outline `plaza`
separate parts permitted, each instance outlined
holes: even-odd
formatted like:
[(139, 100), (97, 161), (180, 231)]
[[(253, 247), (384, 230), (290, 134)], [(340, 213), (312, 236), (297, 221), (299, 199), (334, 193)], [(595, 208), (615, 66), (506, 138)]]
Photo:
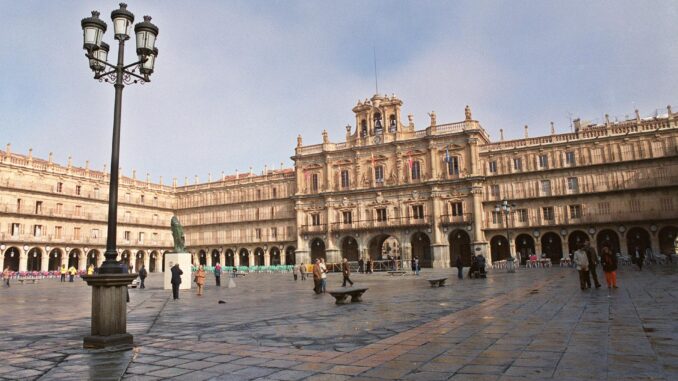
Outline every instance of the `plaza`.
[[(338, 307), (329, 295), (313, 295), (312, 280), (294, 282), (290, 273), (252, 274), (236, 279), (237, 288), (215, 287), (213, 277), (208, 276), (205, 296), (197, 297), (194, 290), (181, 292), (179, 301), (172, 301), (169, 290), (161, 290), (162, 274), (154, 272), (147, 280), (147, 290), (131, 289), (128, 310), (128, 331), (134, 335), (135, 345), (132, 351), (82, 350), (82, 337), (90, 332), (90, 289), (79, 279), (72, 283), (46, 279), (37, 284), (14, 284), (0, 290), (3, 306), (0, 313), (5, 333), (0, 339), (0, 379), (40, 380), (147, 380), (166, 379), (189, 380), (374, 380), (394, 379), (415, 380), (675, 380), (678, 376), (678, 352), (675, 317), (678, 312), (675, 287), (678, 271), (675, 264), (651, 265), (641, 272), (628, 265), (619, 268), (619, 289), (579, 290), (576, 271), (567, 267), (521, 269), (513, 275), (502, 270), (490, 270), (487, 280), (456, 279), (456, 270), (424, 270), (420, 276), (391, 277), (384, 273), (352, 274), (356, 285), (369, 287), (363, 302)], [(425, 278), (436, 275), (449, 276), (447, 287), (431, 288)], [(328, 289), (340, 288), (340, 274), (329, 274)]]

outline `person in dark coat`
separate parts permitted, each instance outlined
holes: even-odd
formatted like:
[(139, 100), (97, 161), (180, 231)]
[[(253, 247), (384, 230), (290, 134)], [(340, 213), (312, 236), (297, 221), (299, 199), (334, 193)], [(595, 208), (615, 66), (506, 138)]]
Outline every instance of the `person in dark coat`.
[(462, 261), (461, 256), (457, 256), (457, 258), (455, 262), (455, 267), (457, 267), (458, 271), (458, 277), (459, 279), (463, 279), (463, 265)]
[(589, 263), (589, 274), (594, 283), (596, 288), (600, 288), (601, 286), (597, 276), (596, 268), (599, 263), (598, 256), (595, 249), (590, 246), (590, 242), (587, 238), (583, 243), (583, 249), (586, 253)]
[(608, 246), (604, 246), (601, 251), (601, 262), (605, 275), (606, 283), (608, 288), (617, 288), (616, 279), (616, 272), (618, 264), (616, 255), (612, 252)]
[(146, 288), (145, 287), (145, 280), (148, 274), (146, 269), (144, 265), (142, 265), (139, 271), (140, 284), (139, 288), (142, 289)]
[(364, 271), (364, 262), (363, 258), (361, 258), (358, 260), (358, 264), (359, 268), (358, 267), (359, 273), (363, 273)]
[(643, 252), (639, 246), (637, 246), (634, 251), (632, 259), (634, 260), (639, 269), (639, 271), (642, 271), (642, 267), (644, 263), (645, 256)]
[(350, 266), (346, 258), (343, 258), (342, 263), (342, 268), (343, 282), (342, 287), (346, 287), (346, 283), (349, 282), (353, 287), (353, 282), (350, 278)]
[(171, 280), (173, 295), (173, 299), (175, 300), (179, 299), (179, 289), (181, 282), (182, 284), (181, 276), (183, 272), (180, 268), (178, 263), (171, 268)]

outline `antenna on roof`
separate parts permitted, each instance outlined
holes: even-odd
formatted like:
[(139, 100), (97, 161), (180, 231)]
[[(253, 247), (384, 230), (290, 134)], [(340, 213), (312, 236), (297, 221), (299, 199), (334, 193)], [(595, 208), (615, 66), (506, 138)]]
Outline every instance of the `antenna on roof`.
[(378, 87), (377, 65), (376, 52), (376, 47), (373, 46), (374, 67), (375, 83), (375, 94), (379, 94)]

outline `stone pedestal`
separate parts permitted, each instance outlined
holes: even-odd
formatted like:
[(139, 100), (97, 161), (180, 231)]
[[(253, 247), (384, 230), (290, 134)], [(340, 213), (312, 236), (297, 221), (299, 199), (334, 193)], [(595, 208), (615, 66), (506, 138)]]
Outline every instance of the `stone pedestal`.
[(165, 263), (164, 282), (164, 290), (172, 290), (171, 279), (171, 267), (178, 263), (183, 273), (181, 277), (182, 281), (180, 287), (181, 290), (187, 289), (191, 289), (192, 284), (191, 269), (191, 253), (166, 253), (164, 256)]
[(83, 275), (82, 279), (92, 286), (92, 316), (91, 335), (84, 338), (83, 343), (84, 348), (103, 348), (115, 346), (132, 347), (133, 343), (133, 336), (126, 332), (127, 285), (131, 284), (138, 274), (99, 274), (95, 275)]

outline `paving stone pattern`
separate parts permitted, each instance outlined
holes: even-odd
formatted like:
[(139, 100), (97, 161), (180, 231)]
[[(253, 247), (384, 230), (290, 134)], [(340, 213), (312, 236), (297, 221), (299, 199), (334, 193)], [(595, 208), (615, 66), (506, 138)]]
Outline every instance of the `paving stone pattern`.
[[(329, 295), (313, 295), (311, 281), (293, 281), (291, 274), (252, 274), (236, 280), (237, 288), (215, 287), (210, 277), (203, 297), (182, 290), (179, 301), (171, 300), (171, 291), (161, 290), (162, 274), (151, 274), (145, 290), (131, 289), (128, 310), (128, 331), (135, 336), (134, 350), (82, 350), (82, 337), (90, 333), (91, 290), (84, 282), (64, 283), (53, 280), (1, 289), (0, 380), (153, 380), (164, 379), (189, 380), (489, 380), (678, 380), (677, 266), (652, 266), (641, 272), (625, 267), (618, 274), (620, 288), (579, 291), (577, 273), (569, 268), (530, 269), (511, 274), (491, 272), (486, 280), (456, 280), (456, 270), (425, 271), (421, 276), (352, 275), (357, 285), (369, 287), (362, 303), (337, 306)], [(430, 288), (426, 276), (449, 274), (448, 287)], [(329, 279), (329, 288), (340, 287), (341, 277), (333, 273)]]

